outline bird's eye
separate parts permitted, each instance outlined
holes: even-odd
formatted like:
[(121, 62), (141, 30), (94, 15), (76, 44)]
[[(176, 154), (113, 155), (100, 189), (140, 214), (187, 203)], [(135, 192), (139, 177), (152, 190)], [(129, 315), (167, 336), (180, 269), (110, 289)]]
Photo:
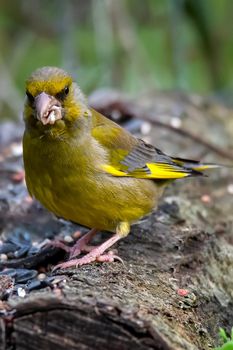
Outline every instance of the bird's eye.
[(30, 91), (26, 91), (26, 94), (28, 99), (30, 103), (33, 103), (34, 102), (34, 98), (32, 94), (30, 93), (28, 92)]
[(69, 88), (67, 85), (63, 90), (56, 94), (56, 98), (62, 101), (65, 100), (66, 97), (69, 93)]

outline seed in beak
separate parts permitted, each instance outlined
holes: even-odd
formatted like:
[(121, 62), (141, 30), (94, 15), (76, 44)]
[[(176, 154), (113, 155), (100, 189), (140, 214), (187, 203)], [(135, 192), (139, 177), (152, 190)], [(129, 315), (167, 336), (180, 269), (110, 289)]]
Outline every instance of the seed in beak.
[(49, 116), (50, 122), (51, 124), (55, 124), (54, 123), (56, 119), (54, 111), (52, 111)]
[(54, 97), (49, 95), (44, 92), (43, 92), (37, 96), (35, 100), (36, 109), (37, 113), (37, 118), (41, 121), (43, 125), (50, 124), (54, 124), (56, 120), (60, 119), (62, 118), (61, 107), (60, 102)]

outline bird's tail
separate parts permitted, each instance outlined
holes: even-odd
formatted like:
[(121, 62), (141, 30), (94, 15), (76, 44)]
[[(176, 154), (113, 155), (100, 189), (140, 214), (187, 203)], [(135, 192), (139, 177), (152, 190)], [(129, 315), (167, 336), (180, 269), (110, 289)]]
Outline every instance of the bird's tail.
[(172, 161), (178, 165), (184, 168), (192, 170), (197, 172), (200, 173), (203, 171), (210, 169), (219, 168), (224, 167), (224, 165), (217, 164), (211, 163), (202, 163), (198, 161), (181, 158), (175, 157), (171, 157)]

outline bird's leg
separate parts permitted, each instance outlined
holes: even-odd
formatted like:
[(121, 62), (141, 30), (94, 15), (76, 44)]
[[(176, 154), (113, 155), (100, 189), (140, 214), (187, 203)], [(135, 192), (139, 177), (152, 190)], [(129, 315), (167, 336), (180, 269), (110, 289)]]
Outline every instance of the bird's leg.
[(38, 246), (41, 247), (50, 247), (59, 248), (63, 250), (68, 253), (69, 253), (71, 248), (66, 244), (60, 240), (58, 239), (48, 240), (50, 239), (46, 239)]
[(65, 244), (65, 243), (58, 239), (55, 239), (51, 241), (47, 241), (43, 242), (43, 246), (50, 246), (54, 247), (59, 248), (66, 251), (68, 254), (69, 252), (69, 259), (71, 259), (77, 256), (83, 251), (89, 251), (93, 248), (85, 245), (87, 245), (87, 244), (93, 237), (98, 231), (97, 229), (91, 229), (90, 231), (85, 234), (79, 239), (75, 242), (75, 244), (71, 247)]
[(94, 236), (98, 231), (97, 229), (93, 228), (79, 239), (76, 242), (72, 248), (71, 246), (69, 257), (69, 259), (71, 259), (77, 256), (83, 251), (85, 251), (85, 247), (87, 244)]
[(47, 240), (43, 242), (43, 246), (50, 246), (61, 249), (68, 253), (69, 253), (69, 260), (70, 260), (77, 256), (82, 252), (89, 252), (91, 251), (96, 247), (87, 245), (88, 243), (94, 236), (98, 231), (97, 229), (93, 228), (76, 241), (74, 245), (72, 247), (68, 246), (60, 240), (59, 239), (55, 239), (51, 241)]
[(119, 240), (124, 237), (128, 235), (130, 228), (129, 223), (125, 222), (121, 222), (117, 227), (116, 232), (117, 233), (100, 245), (94, 248), (87, 254), (81, 258), (77, 259), (73, 259), (68, 261), (67, 262), (56, 265), (54, 269), (58, 269), (59, 268), (63, 269), (75, 266), (75, 267), (83, 265), (88, 264), (95, 261), (108, 262), (113, 262), (115, 258), (116, 259), (121, 260), (119, 257), (115, 256), (111, 253), (106, 253), (104, 252), (108, 249)]
[[(91, 263), (91, 262), (96, 261), (101, 257), (104, 252), (120, 239), (123, 238), (118, 234), (116, 234), (99, 246), (96, 247), (90, 252), (83, 257), (78, 259), (73, 259), (55, 266), (55, 269), (60, 268), (66, 268), (74, 266), (78, 266)], [(109, 261), (111, 260), (113, 259), (109, 259)]]

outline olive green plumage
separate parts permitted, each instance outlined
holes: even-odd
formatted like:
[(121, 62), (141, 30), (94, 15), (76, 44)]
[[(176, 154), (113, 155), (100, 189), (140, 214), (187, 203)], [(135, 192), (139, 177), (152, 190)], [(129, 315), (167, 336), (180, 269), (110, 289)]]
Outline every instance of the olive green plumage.
[(206, 168), (196, 162), (173, 158), (166, 155), (157, 149), (136, 138), (116, 124), (89, 107), (85, 98), (78, 87), (67, 73), (60, 69), (51, 67), (45, 67), (33, 73), (26, 83), (27, 96), (24, 109), (25, 129), (23, 141), (23, 151), (27, 185), (29, 192), (49, 210), (59, 216), (86, 226), (110, 231), (114, 231), (119, 227), (124, 227), (122, 234), (127, 234), (129, 230), (129, 225), (150, 212), (155, 208), (166, 184), (174, 179), (199, 174), (198, 167)]

